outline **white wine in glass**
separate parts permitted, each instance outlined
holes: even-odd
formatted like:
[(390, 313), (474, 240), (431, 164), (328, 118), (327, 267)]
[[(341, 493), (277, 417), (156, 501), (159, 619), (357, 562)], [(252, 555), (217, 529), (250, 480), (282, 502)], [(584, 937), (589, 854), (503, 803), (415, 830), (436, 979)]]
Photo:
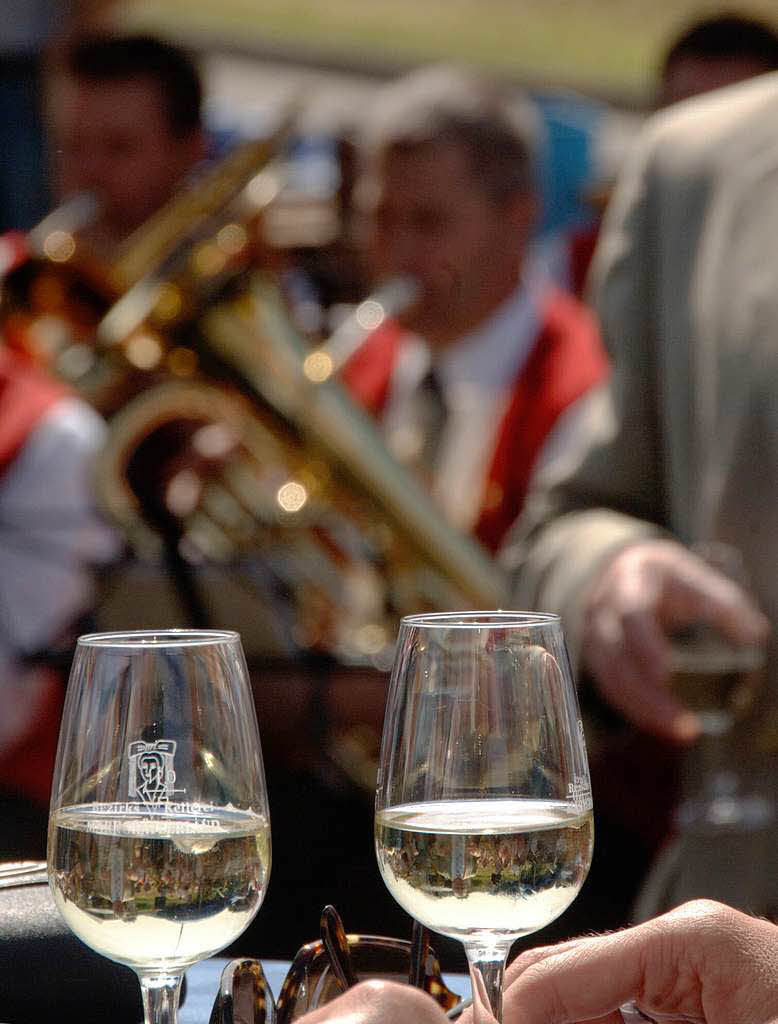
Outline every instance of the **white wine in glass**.
[(477, 1021), (501, 1020), (503, 973), (511, 943), (555, 920), (575, 899), (590, 867), (593, 843), (592, 798), (582, 727), (560, 624), (556, 616), (508, 612), (467, 612), (408, 616), (401, 623), (384, 726), (376, 801), (375, 837), (379, 868), (390, 893), (407, 912), (430, 928), (461, 941), (468, 955)]
[(49, 883), (57, 906), (71, 930), (95, 951), (134, 969), (140, 978), (147, 1024), (175, 1021), (181, 979), (187, 967), (227, 946), (246, 928), (259, 909), (267, 887), (271, 860), (270, 829), (263, 767), (254, 706), (239, 636), (228, 631), (172, 631), (90, 635), (79, 639), (69, 681), (58, 750), (50, 814), (48, 861)]
[[(761, 643), (735, 645), (712, 626), (703, 621), (695, 623), (671, 637), (668, 687), (683, 704), (697, 714), (701, 732), (699, 740), (689, 752), (684, 796), (674, 815), (680, 830), (752, 829), (765, 826), (773, 816), (769, 801), (759, 793), (743, 793), (736, 761), (726, 739), (736, 726), (752, 712), (765, 681), (766, 649)], [(709, 541), (692, 545), (692, 552), (748, 594), (751, 590), (742, 554), (727, 543)]]

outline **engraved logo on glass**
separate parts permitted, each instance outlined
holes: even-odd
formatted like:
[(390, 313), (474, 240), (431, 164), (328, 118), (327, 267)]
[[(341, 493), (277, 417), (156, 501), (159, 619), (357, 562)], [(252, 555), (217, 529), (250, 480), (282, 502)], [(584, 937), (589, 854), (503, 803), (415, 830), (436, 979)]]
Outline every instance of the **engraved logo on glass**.
[(131, 800), (136, 799), (149, 806), (156, 806), (167, 803), (175, 792), (174, 785), (175, 781), (174, 758), (176, 747), (176, 741), (163, 739), (151, 742), (135, 741), (129, 745), (129, 796)]
[[(584, 812), (593, 809), (593, 802), (590, 779), (587, 776), (576, 773), (573, 777), (573, 781), (568, 784), (568, 791), (567, 796), (577, 811)], [(580, 718), (577, 721), (578, 733), (583, 746), (585, 743), (584, 725)]]
[(593, 803), (591, 785), (589, 779), (580, 775), (576, 775), (572, 782), (568, 782), (568, 787), (567, 798), (573, 805), (578, 812), (584, 812), (593, 809)]

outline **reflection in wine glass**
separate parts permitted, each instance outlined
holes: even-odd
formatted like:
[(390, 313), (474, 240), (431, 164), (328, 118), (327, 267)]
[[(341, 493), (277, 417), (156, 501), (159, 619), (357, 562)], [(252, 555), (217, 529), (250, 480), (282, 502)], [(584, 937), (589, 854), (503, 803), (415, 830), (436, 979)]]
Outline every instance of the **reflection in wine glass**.
[(229, 631), (175, 631), (96, 634), (79, 639), (71, 673), (60, 735), (50, 814), (48, 853), (49, 882), (57, 906), (73, 932), (95, 951), (134, 969), (140, 978), (147, 1024), (175, 1023), (182, 974), (189, 966), (226, 946), (248, 926), (263, 900), (270, 872), (270, 829), (259, 736), (240, 638)]
[(408, 616), (401, 621), (383, 733), (377, 791), (375, 833), (379, 869), (390, 892), (405, 910), (429, 927), (463, 942), (469, 963), (478, 1020), (501, 1020), (503, 972), (511, 942), (545, 926), (561, 914), (577, 896), (591, 862), (593, 835), (591, 790), (582, 726), (558, 617), (505, 611)]

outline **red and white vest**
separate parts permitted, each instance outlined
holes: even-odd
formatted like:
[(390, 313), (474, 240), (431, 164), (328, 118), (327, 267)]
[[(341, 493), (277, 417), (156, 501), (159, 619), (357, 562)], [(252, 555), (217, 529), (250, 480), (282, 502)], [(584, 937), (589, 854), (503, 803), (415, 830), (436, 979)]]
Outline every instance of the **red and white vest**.
[[(486, 479), (474, 534), (491, 552), (496, 551), (507, 530), (521, 512), (535, 464), (542, 447), (561, 414), (574, 402), (605, 379), (609, 371), (609, 364), (594, 317), (578, 300), (550, 286), (541, 298), (539, 329), (529, 356), (513, 383), (512, 396), (500, 427), (496, 446)], [(395, 322), (388, 321), (375, 331), (343, 368), (341, 378), (355, 398), (369, 411), (379, 417), (387, 402), (397, 357), (407, 338), (405, 330)]]

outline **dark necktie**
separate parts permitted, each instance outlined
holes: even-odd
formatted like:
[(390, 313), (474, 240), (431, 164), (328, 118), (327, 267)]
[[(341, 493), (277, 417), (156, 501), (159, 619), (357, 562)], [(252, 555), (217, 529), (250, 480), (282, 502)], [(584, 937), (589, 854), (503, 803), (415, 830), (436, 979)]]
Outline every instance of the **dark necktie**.
[(419, 416), (419, 424), (422, 436), (422, 443), (419, 450), (418, 467), (423, 476), (430, 481), (433, 477), (444, 428), (448, 414), (443, 391), (439, 378), (432, 367), (424, 376), (418, 388)]

